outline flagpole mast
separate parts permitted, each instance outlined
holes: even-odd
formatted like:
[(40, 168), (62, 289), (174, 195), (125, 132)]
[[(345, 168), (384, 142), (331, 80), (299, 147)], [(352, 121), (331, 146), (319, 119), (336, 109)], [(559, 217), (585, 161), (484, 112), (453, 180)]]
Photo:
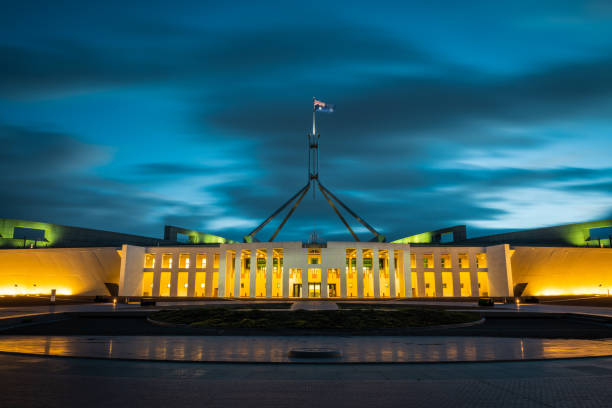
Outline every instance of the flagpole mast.
[[(313, 176), (313, 174), (318, 176), (318, 161), (315, 157), (315, 152), (313, 150), (315, 147), (318, 152), (318, 143), (315, 143), (316, 137), (316, 109), (315, 102), (316, 98), (313, 96), (313, 123), (312, 134), (309, 138), (309, 179), (313, 184), (317, 181)], [(315, 199), (316, 190), (313, 185), (313, 195), (313, 199)]]
[(315, 97), (313, 97), (313, 123), (312, 134), (313, 136), (316, 135), (315, 117), (315, 110), (316, 112), (314, 101), (315, 101)]
[[(322, 185), (319, 179), (319, 136), (316, 132), (316, 114), (317, 110), (325, 112), (334, 112), (334, 105), (317, 100), (313, 96), (313, 121), (312, 134), (307, 134), (308, 144), (308, 183), (261, 224), (248, 235), (244, 237), (244, 242), (256, 242), (255, 235), (269, 223), (273, 219), (286, 208), (293, 203), (289, 211), (269, 240), (269, 242), (272, 242), (299, 205), (303, 198), (311, 187), (313, 190), (313, 198), (315, 198), (315, 184), (356, 241), (360, 241), (359, 239), (346, 220), (340, 212), (339, 205), (374, 235), (373, 242), (385, 242), (385, 237), (379, 233), (331, 192), (331, 191)], [(312, 240), (316, 242), (316, 216), (313, 221), (313, 230)]]

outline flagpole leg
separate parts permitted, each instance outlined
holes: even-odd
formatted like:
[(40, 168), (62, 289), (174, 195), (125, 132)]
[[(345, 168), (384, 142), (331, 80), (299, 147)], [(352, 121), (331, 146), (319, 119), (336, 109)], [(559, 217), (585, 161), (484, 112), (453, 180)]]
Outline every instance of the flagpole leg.
[(313, 138), (316, 134), (316, 130), (315, 113), (315, 109), (313, 106), (313, 125), (312, 132)]

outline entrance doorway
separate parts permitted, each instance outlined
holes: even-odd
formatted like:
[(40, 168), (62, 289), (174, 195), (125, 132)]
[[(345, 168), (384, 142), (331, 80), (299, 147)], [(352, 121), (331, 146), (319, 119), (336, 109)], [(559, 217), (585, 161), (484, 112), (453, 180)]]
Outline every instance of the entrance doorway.
[(328, 296), (331, 297), (337, 297), (336, 286), (336, 284), (328, 284)]
[(294, 297), (301, 298), (302, 284), (293, 284), (293, 289), (292, 296)]
[(309, 290), (308, 297), (311, 298), (320, 298), (321, 296), (321, 284), (319, 283), (309, 283), (308, 286)]

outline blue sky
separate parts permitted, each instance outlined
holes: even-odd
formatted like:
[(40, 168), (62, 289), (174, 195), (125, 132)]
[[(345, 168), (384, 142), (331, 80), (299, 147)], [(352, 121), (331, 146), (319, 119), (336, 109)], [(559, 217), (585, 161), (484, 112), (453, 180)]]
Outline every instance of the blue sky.
[[(310, 127), (312, 96), (336, 104), (337, 112), (317, 117), (321, 138), (321, 181), (386, 236), (395, 238), (452, 225), (467, 224), (470, 235), (612, 217), (612, 175), (610, 162), (612, 119), (612, 6), (609, 1), (553, 2), (321, 2), (299, 6), (285, 2), (52, 2), (25, 1), (5, 6), (0, 19), (0, 216), (159, 236), (166, 223), (240, 239), (306, 182), (305, 136)], [(325, 239), (351, 239), (320, 195), (308, 196), (277, 239), (305, 240), (314, 228)], [(266, 240), (275, 225), (259, 233)], [(357, 228), (363, 240), (369, 237), (366, 230)]]

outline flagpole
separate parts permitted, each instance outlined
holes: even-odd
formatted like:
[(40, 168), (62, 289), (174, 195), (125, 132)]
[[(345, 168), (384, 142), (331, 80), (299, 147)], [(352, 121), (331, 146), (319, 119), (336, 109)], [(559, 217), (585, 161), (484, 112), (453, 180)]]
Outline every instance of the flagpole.
[[(314, 103), (316, 99), (317, 98), (313, 97), (313, 123), (312, 136), (312, 140), (309, 140), (309, 145), (315, 140), (316, 134), (316, 108)], [(312, 150), (310, 145), (309, 147), (309, 168), (310, 166), (310, 162), (313, 160), (312, 155)], [(315, 190), (316, 190), (313, 185), (313, 199), (315, 199)], [(312, 178), (311, 181), (314, 184), (315, 181)], [(311, 176), (310, 171), (309, 169), (309, 177)]]
[(315, 98), (313, 96), (313, 128), (312, 132), (313, 138), (316, 134), (316, 131), (315, 116), (316, 109), (315, 108), (314, 102)]

